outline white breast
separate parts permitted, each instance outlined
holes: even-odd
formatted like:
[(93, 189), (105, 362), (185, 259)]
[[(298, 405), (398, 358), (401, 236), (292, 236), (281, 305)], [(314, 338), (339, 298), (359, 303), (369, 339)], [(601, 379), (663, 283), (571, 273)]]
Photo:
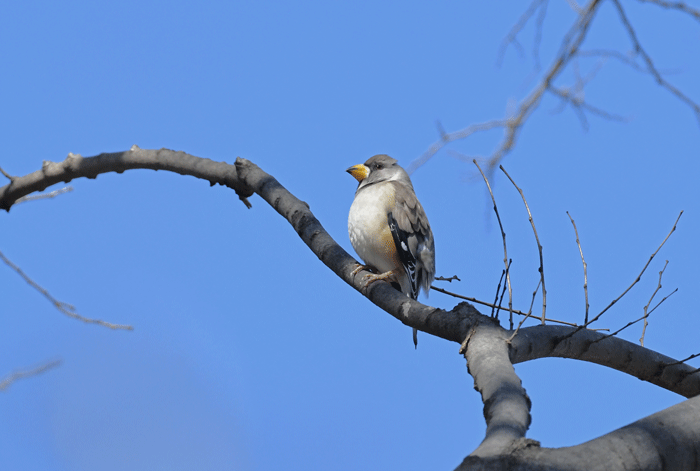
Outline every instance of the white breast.
[(390, 271), (396, 268), (394, 261), (387, 257), (387, 243), (393, 244), (387, 221), (387, 208), (390, 201), (386, 193), (386, 185), (378, 184), (367, 187), (357, 194), (351, 206), (348, 221), (348, 227), (349, 237), (354, 249), (366, 264), (375, 268), (381, 273)]

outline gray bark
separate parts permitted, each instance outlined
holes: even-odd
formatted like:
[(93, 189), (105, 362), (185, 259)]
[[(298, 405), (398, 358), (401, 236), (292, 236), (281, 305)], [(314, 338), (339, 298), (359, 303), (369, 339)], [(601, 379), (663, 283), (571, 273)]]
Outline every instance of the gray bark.
[(403, 295), (385, 283), (375, 283), (366, 288), (361, 275), (351, 275), (358, 263), (334, 241), (311, 212), (309, 205), (297, 199), (272, 177), (251, 162), (240, 158), (232, 165), (165, 149), (143, 150), (134, 145), (131, 150), (86, 158), (71, 154), (61, 163), (44, 162), (42, 169), (22, 177), (13, 177), (10, 184), (0, 188), (0, 208), (8, 211), (19, 198), (45, 189), (51, 185), (81, 177), (96, 178), (100, 173), (117, 172), (138, 168), (170, 171), (199, 178), (233, 188), (249, 209), (248, 197), (257, 193), (292, 225), (299, 236), (319, 259), (343, 280), (379, 307), (406, 325), (461, 345), (477, 390), (482, 394), (487, 431), (483, 442), (457, 469), (573, 470), (594, 469), (682, 470), (700, 469), (700, 396), (691, 399), (589, 442), (577, 446), (555, 449), (540, 448), (536, 441), (524, 438), (530, 423), (530, 401), (512, 365), (516, 363), (546, 357), (562, 357), (592, 362), (613, 368), (690, 398), (700, 394), (700, 374), (694, 369), (673, 359), (614, 337), (609, 337), (589, 330), (555, 326), (539, 326), (522, 329), (510, 343), (507, 339), (512, 335), (490, 317), (482, 315), (470, 304), (462, 303), (447, 311), (424, 305)]

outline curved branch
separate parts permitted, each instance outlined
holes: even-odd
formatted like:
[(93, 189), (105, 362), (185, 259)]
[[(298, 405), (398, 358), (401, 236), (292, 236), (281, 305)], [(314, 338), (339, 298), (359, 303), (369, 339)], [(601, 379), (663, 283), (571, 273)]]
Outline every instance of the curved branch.
[(493, 321), (481, 323), (478, 329), (474, 329), (467, 340), (465, 356), (469, 372), (473, 376), (476, 389), (481, 393), (484, 406), (484, 415), (487, 424), (486, 437), (472, 455), (482, 457), (497, 456), (508, 452), (516, 441), (523, 438), (531, 422), (530, 410), (531, 402), (517, 375), (509, 358), (507, 344), (507, 332)]
[(0, 188), (0, 208), (8, 210), (20, 198), (59, 182), (66, 182), (79, 177), (95, 178), (99, 174), (136, 168), (163, 169), (208, 180), (212, 185), (218, 183), (233, 188), (248, 207), (247, 197), (256, 192), (291, 224), (302, 239), (322, 262), (347, 283), (367, 297), (373, 303), (405, 324), (441, 338), (461, 343), (477, 388), (482, 395), (487, 426), (486, 438), (474, 453), (473, 459), (497, 455), (513, 457), (512, 452), (533, 443), (523, 438), (530, 421), (529, 400), (511, 364), (547, 356), (573, 358), (596, 363), (614, 368), (688, 397), (700, 393), (700, 378), (692, 368), (652, 351), (613, 337), (607, 337), (592, 331), (566, 327), (540, 326), (523, 329), (512, 341), (508, 350), (506, 339), (509, 333), (467, 303), (461, 303), (449, 311), (426, 306), (405, 296), (385, 283), (374, 283), (366, 289), (362, 274), (352, 275), (358, 263), (334, 241), (311, 212), (308, 205), (292, 195), (276, 180), (248, 160), (237, 158), (234, 166), (168, 150), (142, 150), (135, 146), (130, 151), (85, 158), (72, 154), (62, 163), (45, 162), (42, 170), (22, 177), (14, 177), (9, 185)]
[(491, 458), (480, 458), (472, 455), (466, 458), (456, 470), (554, 470), (581, 471), (594, 469), (611, 471), (634, 470), (684, 470), (697, 469), (700, 446), (700, 395), (654, 414), (593, 440), (576, 446), (555, 449), (549, 448), (540, 448), (536, 442), (523, 440), (508, 454)]
[(677, 393), (688, 398), (700, 394), (700, 376), (693, 367), (649, 349), (616, 337), (609, 336), (587, 329), (580, 330), (573, 335), (574, 328), (563, 326), (539, 326), (523, 328), (512, 341), (510, 357), (513, 364), (541, 358), (552, 357), (575, 359), (589, 362), (612, 368)]
[[(483, 456), (502, 453), (515, 440), (524, 436), (530, 421), (530, 403), (510, 362), (505, 340), (507, 332), (467, 303), (461, 303), (449, 312), (422, 304), (405, 296), (385, 283), (374, 283), (366, 290), (362, 275), (353, 274), (358, 263), (334, 241), (311, 212), (308, 205), (292, 195), (276, 180), (249, 161), (238, 157), (233, 170), (227, 165), (168, 150), (148, 151), (134, 147), (129, 152), (108, 154), (87, 158), (71, 155), (62, 163), (45, 163), (43, 170), (24, 177), (16, 178), (7, 186), (0, 188), (0, 206), (9, 209), (16, 200), (33, 191), (43, 190), (51, 184), (83, 176), (94, 178), (100, 173), (136, 168), (166, 169), (207, 179), (212, 183), (222, 183), (239, 191), (256, 192), (294, 227), (295, 231), (320, 260), (348, 284), (365, 295), (372, 302), (405, 324), (442, 338), (460, 343), (466, 338), (465, 345), (470, 339), (472, 343), (464, 348), (477, 389), (482, 392), (487, 428), (486, 438), (476, 452)], [(218, 168), (226, 179), (215, 175)]]
[(167, 149), (153, 150), (146, 150), (134, 145), (128, 152), (104, 153), (94, 157), (84, 158), (80, 155), (70, 153), (64, 161), (59, 163), (43, 161), (42, 169), (22, 177), (13, 177), (10, 184), (0, 188), (0, 209), (8, 211), (22, 197), (34, 192), (42, 191), (54, 184), (61, 182), (67, 183), (76, 178), (83, 177), (94, 179), (101, 173), (115, 172), (120, 173), (132, 169), (168, 170), (183, 175), (189, 175), (209, 181), (212, 186), (217, 183), (234, 189), (244, 203), (250, 208), (246, 198), (254, 194), (236, 174), (235, 167), (224, 162), (218, 162)]
[[(22, 177), (14, 177), (9, 185), (0, 188), (0, 208), (9, 210), (18, 199), (59, 182), (68, 182), (78, 177), (96, 178), (98, 174), (139, 168), (172, 171), (184, 175), (190, 175), (233, 188), (244, 201), (250, 194), (257, 193), (292, 224), (299, 235), (319, 259), (343, 280), (368, 298), (373, 303), (406, 325), (447, 340), (462, 343), (475, 326), (488, 317), (482, 315), (469, 303), (461, 303), (450, 311), (430, 307), (406, 297), (385, 283), (374, 283), (365, 291), (362, 273), (351, 276), (358, 263), (334, 241), (311, 212), (307, 204), (297, 199), (272, 177), (248, 160), (237, 158), (235, 166), (166, 149), (144, 150), (135, 146), (127, 152), (107, 153), (87, 158), (71, 154), (61, 163), (44, 162), (43, 169)], [(592, 362), (613, 368), (687, 397), (700, 394), (700, 374), (693, 374), (693, 368), (665, 356), (614, 337), (610, 337), (585, 329), (576, 331), (576, 327), (539, 326), (522, 329), (511, 343), (510, 359), (515, 363), (546, 357), (562, 357)]]
[(217, 183), (234, 189), (245, 204), (249, 207), (248, 197), (256, 193), (265, 200), (292, 225), (302, 239), (323, 263), (354, 288), (366, 296), (369, 300), (405, 324), (441, 338), (461, 343), (480, 313), (468, 303), (462, 303), (449, 312), (424, 305), (403, 295), (385, 283), (374, 283), (365, 291), (362, 273), (351, 275), (358, 264), (345, 250), (334, 241), (311, 212), (308, 205), (295, 197), (273, 178), (248, 160), (238, 158), (234, 165), (193, 156), (182, 152), (165, 149), (147, 150), (133, 146), (130, 151), (100, 154), (94, 157), (84, 157), (71, 153), (63, 162), (57, 163), (44, 161), (42, 169), (22, 177), (13, 177), (10, 184), (0, 188), (0, 208), (8, 211), (17, 200), (33, 192), (42, 191), (51, 185), (61, 182), (68, 182), (78, 177), (96, 178), (99, 174), (113, 172), (121, 173), (130, 169), (168, 170), (183, 175), (189, 175), (209, 181), (212, 186)]
[(18, 380), (38, 375), (60, 365), (62, 361), (61, 359), (47, 362), (39, 366), (29, 369), (16, 371), (8, 375), (1, 380), (0, 381), (0, 391), (6, 391), (12, 384)]

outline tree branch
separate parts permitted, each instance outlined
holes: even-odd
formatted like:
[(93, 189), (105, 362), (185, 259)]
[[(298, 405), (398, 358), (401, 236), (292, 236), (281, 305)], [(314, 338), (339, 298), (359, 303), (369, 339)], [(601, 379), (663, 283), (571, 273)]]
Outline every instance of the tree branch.
[(636, 53), (640, 54), (647, 65), (647, 70), (655, 79), (658, 84), (669, 91), (686, 104), (694, 111), (696, 117), (700, 122), (700, 106), (678, 89), (664, 79), (655, 67), (650, 57), (642, 47), (631, 24), (628, 19), (624, 10), (619, 0), (612, 0), (619, 13), (620, 19), (627, 31)]
[(695, 369), (689, 365), (679, 363), (674, 359), (620, 338), (606, 335), (586, 329), (576, 331), (576, 328), (564, 326), (545, 326), (539, 325), (522, 329), (511, 343), (510, 359), (514, 364), (541, 358), (554, 357), (574, 359), (593, 363), (612, 368), (676, 393), (688, 398), (700, 394), (700, 375), (694, 373)]
[(564, 470), (571, 471), (604, 470), (608, 471), (647, 470), (696, 470), (700, 453), (700, 406), (700, 395), (654, 414), (591, 441), (575, 446), (555, 449), (549, 448), (540, 448), (536, 442), (521, 439), (508, 454), (487, 459), (469, 455), (456, 470), (462, 471), (489, 470)]
[(51, 184), (84, 176), (94, 178), (101, 173), (138, 168), (165, 169), (206, 179), (212, 184), (219, 183), (234, 188), (249, 207), (246, 197), (257, 193), (291, 224), (300, 237), (319, 259), (343, 280), (368, 298), (373, 303), (406, 325), (438, 337), (461, 344), (477, 389), (481, 392), (487, 426), (486, 438), (474, 453), (473, 459), (497, 455), (516, 456), (523, 446), (532, 448), (534, 442), (523, 439), (530, 422), (530, 402), (511, 364), (548, 356), (573, 358), (605, 365), (689, 397), (700, 393), (700, 377), (693, 368), (652, 351), (614, 337), (595, 342), (602, 334), (573, 327), (538, 326), (522, 329), (509, 345), (506, 341), (509, 331), (504, 330), (490, 318), (482, 315), (471, 305), (462, 302), (450, 311), (424, 305), (407, 297), (386, 283), (373, 283), (367, 289), (362, 272), (352, 275), (358, 263), (334, 241), (311, 212), (308, 205), (292, 195), (276, 180), (248, 160), (237, 158), (234, 166), (164, 149), (156, 151), (142, 150), (135, 146), (129, 151), (84, 158), (71, 154), (63, 163), (45, 163), (43, 169), (23, 177), (15, 177), (11, 183), (0, 189), (0, 208), (9, 209), (16, 200), (34, 191), (41, 191)]
[(13, 263), (0, 251), (0, 260), (12, 269), (30, 285), (38, 291), (51, 302), (54, 307), (67, 316), (85, 323), (99, 325), (116, 330), (134, 330), (133, 326), (130, 325), (116, 324), (97, 319), (86, 318), (77, 313), (74, 306), (56, 299), (45, 289), (31, 279), (17, 266)]
[(44, 162), (42, 169), (22, 177), (15, 177), (10, 184), (0, 188), (0, 208), (8, 211), (17, 200), (33, 192), (42, 191), (51, 185), (60, 182), (68, 182), (78, 177), (96, 178), (99, 174), (113, 172), (121, 173), (130, 169), (168, 170), (183, 175), (189, 175), (206, 180), (212, 185), (218, 183), (234, 189), (246, 206), (251, 207), (246, 199), (254, 193), (258, 194), (292, 225), (302, 239), (320, 260), (346, 282), (366, 296), (369, 300), (405, 324), (441, 338), (459, 343), (463, 341), (470, 327), (480, 314), (474, 307), (463, 302), (451, 311), (430, 307), (406, 297), (386, 283), (373, 283), (366, 291), (362, 273), (352, 274), (358, 262), (332, 239), (309, 209), (309, 205), (297, 199), (272, 177), (248, 160), (238, 158), (234, 165), (193, 156), (182, 152), (165, 149), (155, 150), (146, 150), (133, 146), (128, 152), (104, 153), (94, 157), (87, 157), (71, 154), (61, 163)]
[(6, 391), (12, 384), (18, 380), (38, 375), (43, 373), (61, 364), (61, 360), (54, 360), (45, 363), (37, 367), (13, 372), (0, 380), (0, 391)]
[(474, 378), (475, 388), (481, 393), (487, 427), (485, 439), (471, 455), (480, 457), (497, 456), (507, 452), (514, 442), (524, 437), (531, 422), (530, 409), (531, 403), (509, 359), (506, 339), (508, 333), (497, 324), (482, 322), (469, 338), (465, 354), (469, 372)]
[(42, 169), (22, 177), (14, 177), (10, 184), (0, 188), (0, 210), (8, 211), (20, 198), (34, 192), (39, 192), (54, 184), (61, 182), (67, 183), (76, 178), (83, 177), (94, 179), (101, 173), (115, 172), (120, 173), (132, 169), (168, 170), (183, 175), (189, 175), (209, 181), (212, 186), (217, 183), (234, 189), (245, 204), (249, 206), (246, 198), (253, 194), (236, 175), (236, 168), (223, 162), (218, 162), (167, 149), (153, 150), (143, 150), (134, 145), (129, 152), (104, 153), (94, 157), (84, 158), (80, 155), (70, 153), (64, 161), (59, 163), (43, 161)]

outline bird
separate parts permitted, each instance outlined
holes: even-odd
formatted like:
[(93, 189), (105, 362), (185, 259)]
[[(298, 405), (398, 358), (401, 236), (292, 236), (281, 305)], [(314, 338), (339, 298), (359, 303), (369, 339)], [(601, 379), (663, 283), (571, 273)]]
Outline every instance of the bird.
[[(366, 287), (380, 279), (398, 286), (401, 292), (415, 300), (422, 289), (427, 297), (435, 274), (435, 250), (433, 234), (426, 214), (416, 195), (409, 176), (393, 157), (383, 154), (372, 156), (363, 164), (355, 165), (345, 170), (359, 182), (348, 216), (348, 232), (352, 246), (366, 265), (357, 268), (352, 274), (366, 268), (375, 273), (367, 275)], [(413, 343), (417, 347), (417, 329), (413, 328)]]

